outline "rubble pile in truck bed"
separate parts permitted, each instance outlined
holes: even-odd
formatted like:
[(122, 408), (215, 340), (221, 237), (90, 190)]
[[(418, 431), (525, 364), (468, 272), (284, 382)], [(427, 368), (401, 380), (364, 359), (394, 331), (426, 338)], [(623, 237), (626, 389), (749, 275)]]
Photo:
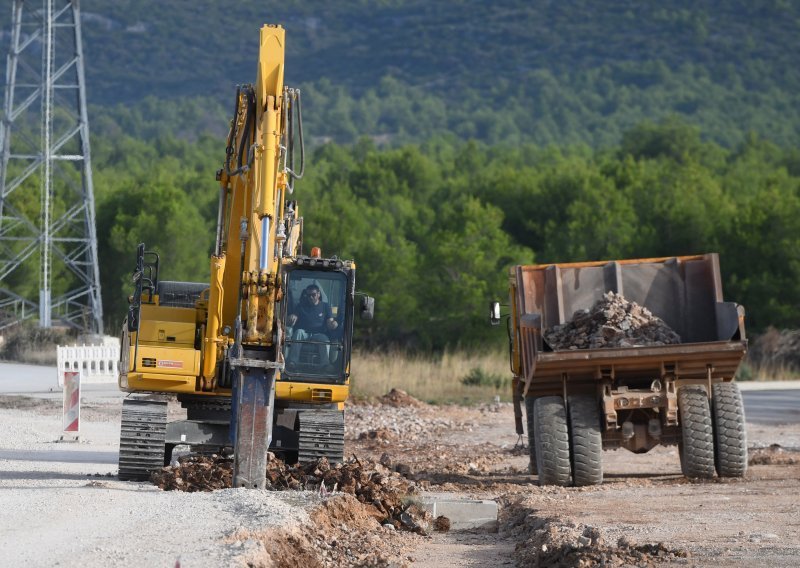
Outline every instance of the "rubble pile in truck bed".
[(627, 301), (622, 295), (608, 291), (590, 310), (584, 309), (576, 311), (570, 321), (553, 327), (545, 331), (544, 339), (553, 350), (565, 350), (645, 346), (655, 346), (681, 343), (681, 338), (664, 321), (654, 315), (647, 309), (634, 302)]

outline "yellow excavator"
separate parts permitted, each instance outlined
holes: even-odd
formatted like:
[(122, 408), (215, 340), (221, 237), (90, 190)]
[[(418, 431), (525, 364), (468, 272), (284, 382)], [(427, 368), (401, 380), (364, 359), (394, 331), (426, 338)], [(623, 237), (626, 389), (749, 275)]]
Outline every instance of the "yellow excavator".
[[(264, 488), (268, 449), (293, 462), (325, 457), (334, 463), (343, 459), (344, 404), (349, 392), (349, 366), (355, 305), (364, 319), (372, 319), (375, 300), (355, 292), (355, 262), (334, 257), (324, 258), (317, 247), (303, 255), (302, 237), (303, 221), (296, 202), (290, 199), (296, 180), (303, 176), (304, 154), (300, 91), (284, 86), (285, 31), (281, 26), (265, 25), (261, 30), (256, 84), (239, 86), (223, 166), (217, 173), (219, 201), (215, 248), (210, 260), (210, 282), (196, 283), (161, 280), (158, 254), (139, 244), (133, 276), (134, 290), (123, 327), (119, 387), (130, 394), (123, 400), (119, 460), (119, 479), (146, 480), (151, 471), (169, 463), (173, 448), (185, 444), (194, 452), (234, 452), (234, 487)], [(186, 419), (168, 421), (167, 409), (170, 396), (176, 397), (186, 412)]]

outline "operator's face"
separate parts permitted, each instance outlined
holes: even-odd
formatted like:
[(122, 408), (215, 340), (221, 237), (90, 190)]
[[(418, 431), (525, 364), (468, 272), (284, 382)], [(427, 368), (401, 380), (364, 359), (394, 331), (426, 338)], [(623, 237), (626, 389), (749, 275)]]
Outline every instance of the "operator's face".
[(311, 302), (311, 303), (315, 305), (319, 303), (321, 298), (321, 294), (319, 290), (317, 290), (313, 289), (309, 291), (309, 298)]

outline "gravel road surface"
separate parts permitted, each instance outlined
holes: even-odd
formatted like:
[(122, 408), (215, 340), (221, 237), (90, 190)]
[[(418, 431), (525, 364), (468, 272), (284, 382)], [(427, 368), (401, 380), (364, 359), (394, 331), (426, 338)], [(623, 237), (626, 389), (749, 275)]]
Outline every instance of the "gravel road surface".
[[(624, 451), (604, 452), (605, 480), (603, 486), (584, 488), (541, 488), (527, 472), (527, 450), (516, 448), (512, 408), (507, 404), (487, 404), (474, 407), (436, 407), (417, 402), (350, 406), (348, 413), (346, 453), (389, 462), (424, 491), (449, 492), (455, 496), (497, 500), (502, 507), (498, 532), (411, 534), (387, 534), (378, 524), (371, 530), (367, 518), (351, 541), (368, 553), (382, 546), (381, 558), (393, 558), (394, 565), (445, 567), (452, 566), (531, 565), (531, 543), (541, 543), (533, 528), (546, 521), (551, 532), (567, 535), (588, 526), (613, 544), (621, 536), (643, 544), (664, 542), (667, 550), (680, 552), (670, 562), (695, 566), (800, 566), (800, 407), (800, 384), (747, 384), (744, 394), (750, 448), (769, 451), (766, 461), (751, 466), (745, 479), (690, 482), (682, 478), (676, 448), (658, 448), (640, 456)], [(80, 441), (61, 443), (61, 397), (53, 368), (0, 364), (0, 566), (72, 566), (86, 568), (117, 566), (220, 566), (271, 565), (265, 558), (279, 559), (277, 566), (294, 566), (292, 536), (282, 538), (278, 552), (269, 544), (277, 527), (291, 531), (312, 520), (319, 529), (306, 557), (353, 532), (351, 521), (318, 524), (320, 497), (310, 492), (263, 492), (227, 489), (209, 493), (164, 492), (147, 483), (122, 482), (115, 479), (121, 395), (114, 385), (89, 385), (83, 390)], [(319, 557), (319, 566), (339, 566), (330, 555)]]
[(57, 386), (55, 368), (0, 363), (0, 520), (0, 566), (58, 566), (87, 568), (117, 566), (175, 566), (178, 559), (183, 568), (245, 565), (247, 559), (260, 554), (261, 543), (246, 536), (274, 526), (288, 526), (308, 521), (307, 511), (320, 501), (314, 494), (261, 492), (231, 489), (208, 493), (165, 492), (148, 483), (121, 482), (116, 479), (121, 394), (114, 385), (89, 385), (84, 389), (80, 442), (61, 442), (61, 394)]

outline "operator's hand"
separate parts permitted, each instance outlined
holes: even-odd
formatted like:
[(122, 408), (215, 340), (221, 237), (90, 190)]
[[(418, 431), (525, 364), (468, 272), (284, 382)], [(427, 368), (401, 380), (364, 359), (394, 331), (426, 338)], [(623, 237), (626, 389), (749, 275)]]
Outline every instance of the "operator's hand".
[(338, 326), (338, 322), (333, 318), (329, 318), (326, 325), (329, 330), (333, 330), (337, 328)]
[(287, 319), (287, 322), (289, 326), (294, 326), (298, 318), (297, 315), (293, 314), (291, 315), (289, 315)]

